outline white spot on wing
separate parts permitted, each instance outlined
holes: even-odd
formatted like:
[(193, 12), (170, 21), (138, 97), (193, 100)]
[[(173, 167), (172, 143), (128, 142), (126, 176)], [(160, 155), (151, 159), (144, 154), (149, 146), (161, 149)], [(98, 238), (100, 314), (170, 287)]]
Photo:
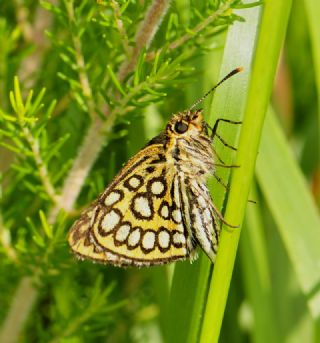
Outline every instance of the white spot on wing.
[(140, 214), (144, 217), (150, 217), (152, 213), (150, 208), (149, 203), (147, 198), (143, 196), (140, 196), (134, 199), (134, 210)]
[(117, 202), (120, 198), (120, 194), (117, 192), (112, 192), (106, 197), (104, 202), (106, 206), (110, 206)]
[(186, 241), (185, 238), (184, 234), (176, 232), (173, 236), (173, 243), (178, 245), (179, 244), (183, 244), (181, 245), (185, 244)]
[(112, 231), (119, 222), (120, 221), (120, 217), (118, 213), (113, 210), (112, 210), (104, 216), (104, 217), (101, 224), (102, 225), (102, 229), (107, 232)]
[(169, 210), (167, 205), (163, 205), (161, 209), (160, 213), (163, 218), (168, 218), (169, 214)]
[(129, 185), (133, 188), (138, 188), (140, 186), (141, 182), (142, 181), (138, 178), (134, 176), (130, 178), (128, 182), (129, 182)]
[(115, 239), (121, 242), (124, 242), (127, 238), (130, 232), (130, 226), (127, 224), (123, 224), (125, 225), (121, 225), (119, 229), (117, 230), (115, 238), (117, 238)]
[(106, 252), (105, 255), (106, 255), (106, 259), (109, 261), (113, 261), (113, 262), (117, 261), (118, 257), (115, 255), (109, 252)]
[(133, 247), (137, 245), (139, 243), (141, 234), (139, 229), (136, 229), (132, 231), (129, 236), (128, 241), (128, 245)]
[(155, 243), (155, 233), (151, 231), (147, 231), (143, 236), (142, 245), (145, 249), (150, 250), (154, 249)]
[(180, 223), (182, 219), (181, 215), (181, 211), (178, 209), (177, 209), (172, 212), (172, 216), (175, 221), (175, 222)]
[(158, 236), (158, 241), (161, 248), (165, 249), (169, 247), (170, 241), (170, 236), (168, 232), (166, 231), (161, 231)]
[(158, 181), (154, 181), (151, 185), (151, 192), (155, 195), (157, 195), (161, 194), (164, 190), (164, 186), (162, 182), (157, 180)]

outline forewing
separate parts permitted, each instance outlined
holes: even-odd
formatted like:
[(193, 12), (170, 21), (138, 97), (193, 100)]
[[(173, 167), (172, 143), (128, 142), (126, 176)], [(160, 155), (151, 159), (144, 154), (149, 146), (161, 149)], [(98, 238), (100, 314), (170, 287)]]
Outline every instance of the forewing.
[(190, 254), (187, 245), (188, 234), (183, 220), (179, 187), (179, 181), (174, 168), (168, 165), (162, 144), (153, 144), (145, 148), (132, 158), (96, 202), (80, 216), (71, 229), (69, 236), (69, 242), (72, 249), (79, 257), (88, 258), (104, 263), (122, 266), (132, 265), (143, 266), (166, 263), (185, 258)]

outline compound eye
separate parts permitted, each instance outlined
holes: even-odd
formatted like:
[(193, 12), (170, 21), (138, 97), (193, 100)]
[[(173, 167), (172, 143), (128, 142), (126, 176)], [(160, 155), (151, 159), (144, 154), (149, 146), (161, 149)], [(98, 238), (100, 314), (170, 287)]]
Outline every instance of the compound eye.
[(188, 125), (185, 123), (181, 121), (178, 122), (177, 121), (174, 127), (175, 131), (180, 134), (185, 133), (188, 129)]

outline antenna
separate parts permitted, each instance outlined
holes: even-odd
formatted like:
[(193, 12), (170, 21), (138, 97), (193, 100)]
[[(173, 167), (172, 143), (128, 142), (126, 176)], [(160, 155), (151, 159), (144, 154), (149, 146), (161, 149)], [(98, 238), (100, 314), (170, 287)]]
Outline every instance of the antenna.
[(191, 110), (200, 103), (210, 94), (215, 91), (215, 89), (228, 79), (234, 75), (242, 71), (243, 71), (243, 67), (238, 67), (233, 70), (221, 80), (213, 87), (202, 97), (195, 102), (189, 109), (190, 110)]

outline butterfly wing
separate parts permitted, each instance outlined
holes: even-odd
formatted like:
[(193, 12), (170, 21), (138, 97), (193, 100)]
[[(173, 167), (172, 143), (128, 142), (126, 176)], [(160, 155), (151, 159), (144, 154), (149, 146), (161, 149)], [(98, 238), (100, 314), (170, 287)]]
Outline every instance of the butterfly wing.
[(126, 266), (130, 265), (143, 266), (168, 263), (174, 261), (184, 259), (189, 256), (193, 249), (190, 233), (186, 228), (186, 219), (183, 215), (181, 193), (178, 176), (174, 167), (166, 159), (165, 152), (162, 144), (151, 144), (141, 151), (130, 160), (100, 197), (88, 208), (74, 224), (70, 231), (69, 238), (69, 243), (73, 251), (81, 258), (89, 258), (101, 262), (121, 266)]
[(205, 183), (199, 183), (198, 180), (187, 178), (185, 182), (186, 188), (187, 199), (189, 206), (189, 210), (191, 233), (192, 236), (200, 246), (210, 259), (214, 263), (218, 246), (220, 230), (220, 223), (209, 192)]

